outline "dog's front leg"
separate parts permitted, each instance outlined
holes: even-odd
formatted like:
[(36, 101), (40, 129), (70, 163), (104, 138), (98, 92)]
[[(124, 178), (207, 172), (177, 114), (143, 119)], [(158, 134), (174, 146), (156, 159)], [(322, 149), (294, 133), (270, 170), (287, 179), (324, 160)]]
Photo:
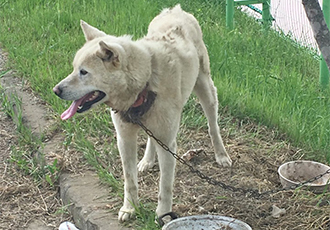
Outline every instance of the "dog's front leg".
[(136, 205), (138, 200), (138, 193), (137, 174), (137, 170), (136, 163), (137, 165), (136, 146), (136, 139), (127, 139), (127, 137), (123, 137), (118, 134), (117, 141), (123, 167), (124, 181), (124, 203), (118, 214), (118, 220), (121, 222), (127, 221), (129, 219), (134, 215), (135, 210), (134, 205)]
[(138, 203), (138, 194), (137, 171), (137, 134), (138, 128), (133, 125), (128, 123), (124, 123), (120, 120), (114, 119), (115, 115), (113, 118), (117, 134), (117, 143), (121, 158), (123, 168), (124, 180), (124, 203), (118, 214), (118, 221), (123, 222), (129, 220), (133, 216), (135, 212), (134, 206)]

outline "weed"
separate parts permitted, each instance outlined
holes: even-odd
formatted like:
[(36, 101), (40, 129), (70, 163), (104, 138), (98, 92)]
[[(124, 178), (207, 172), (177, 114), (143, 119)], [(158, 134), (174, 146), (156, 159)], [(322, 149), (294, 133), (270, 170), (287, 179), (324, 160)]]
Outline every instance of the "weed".
[(61, 208), (56, 211), (55, 214), (56, 215), (61, 214), (65, 214), (69, 213), (68, 208), (73, 204), (72, 203), (62, 206), (61, 207)]
[(51, 165), (47, 165), (44, 167), (44, 171), (43, 173), (45, 176), (45, 180), (48, 182), (50, 186), (54, 186), (54, 183), (58, 181), (59, 171), (57, 163), (57, 159), (55, 159)]
[(1, 78), (7, 74), (7, 73), (11, 71), (9, 70), (5, 70), (7, 71), (1, 71), (0, 74), (0, 78)]
[(138, 206), (135, 206), (136, 217), (137, 221), (139, 227), (136, 229), (151, 229), (149, 230), (155, 229), (159, 229), (159, 225), (156, 222), (157, 217), (154, 211), (155, 209), (154, 205), (150, 204), (145, 204), (139, 203)]

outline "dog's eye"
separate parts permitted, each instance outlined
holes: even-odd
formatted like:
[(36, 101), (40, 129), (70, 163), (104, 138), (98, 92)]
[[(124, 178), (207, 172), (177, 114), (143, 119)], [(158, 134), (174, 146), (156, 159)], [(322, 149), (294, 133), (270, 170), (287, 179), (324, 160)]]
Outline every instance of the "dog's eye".
[(87, 74), (88, 72), (86, 70), (82, 69), (80, 71), (80, 75), (82, 75), (82, 76)]

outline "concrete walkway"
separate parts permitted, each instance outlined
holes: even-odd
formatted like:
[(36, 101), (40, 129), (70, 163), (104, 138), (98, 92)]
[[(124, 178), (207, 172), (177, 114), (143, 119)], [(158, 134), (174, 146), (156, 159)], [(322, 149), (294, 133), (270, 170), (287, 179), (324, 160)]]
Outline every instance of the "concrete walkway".
[(108, 210), (107, 206), (109, 203), (108, 199), (109, 193), (107, 189), (99, 184), (99, 180), (96, 174), (88, 170), (84, 175), (62, 174), (60, 178), (60, 195), (65, 205), (68, 205), (71, 215), (72, 213), (75, 224), (81, 230), (129, 230), (118, 223), (117, 217)]

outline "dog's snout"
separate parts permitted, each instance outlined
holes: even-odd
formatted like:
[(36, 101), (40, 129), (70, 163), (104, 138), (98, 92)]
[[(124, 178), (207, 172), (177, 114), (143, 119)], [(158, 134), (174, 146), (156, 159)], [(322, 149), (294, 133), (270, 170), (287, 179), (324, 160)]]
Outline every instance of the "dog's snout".
[(60, 96), (62, 92), (61, 88), (57, 85), (53, 88), (53, 91), (56, 95), (60, 97)]

